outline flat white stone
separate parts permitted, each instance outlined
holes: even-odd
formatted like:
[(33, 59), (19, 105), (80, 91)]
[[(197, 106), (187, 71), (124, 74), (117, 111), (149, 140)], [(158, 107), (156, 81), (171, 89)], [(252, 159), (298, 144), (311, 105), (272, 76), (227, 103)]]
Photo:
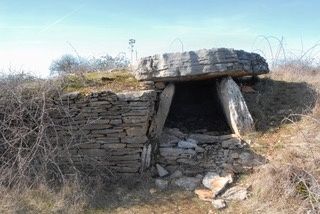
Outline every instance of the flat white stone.
[(224, 200), (222, 199), (215, 199), (217, 200), (212, 200), (212, 205), (217, 209), (222, 209), (226, 207), (226, 204)]
[(208, 188), (212, 190), (213, 192), (214, 197), (218, 195), (226, 186), (228, 184), (232, 183), (233, 181), (232, 175), (230, 174), (229, 174), (225, 176), (218, 176), (220, 175), (214, 172), (208, 172), (204, 177), (202, 181), (203, 185)]

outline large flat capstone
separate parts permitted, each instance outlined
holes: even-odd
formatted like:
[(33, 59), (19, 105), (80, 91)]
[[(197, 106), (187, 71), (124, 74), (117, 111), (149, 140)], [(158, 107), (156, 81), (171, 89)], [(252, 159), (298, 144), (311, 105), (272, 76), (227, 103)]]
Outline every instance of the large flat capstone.
[(228, 75), (229, 76), (243, 76), (264, 74), (269, 72), (269, 69), (265, 59), (258, 54), (254, 53), (249, 53), (244, 51), (224, 48), (220, 48), (216, 49), (203, 49), (196, 51), (191, 51), (180, 53), (168, 53), (142, 58), (139, 63), (134, 73), (136, 78), (140, 80), (165, 81), (173, 81), (196, 80), (208, 79), (216, 77)]

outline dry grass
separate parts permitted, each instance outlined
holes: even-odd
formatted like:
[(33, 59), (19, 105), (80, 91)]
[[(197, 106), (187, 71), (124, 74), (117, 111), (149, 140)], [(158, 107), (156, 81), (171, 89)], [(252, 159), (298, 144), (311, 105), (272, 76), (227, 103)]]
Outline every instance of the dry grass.
[(232, 210), (240, 208), (245, 213), (318, 213), (320, 208), (320, 170), (319, 166), (320, 156), (320, 149), (319, 145), (320, 139), (320, 135), (316, 132), (319, 128), (319, 123), (304, 117), (300, 122), (286, 126), (274, 133), (267, 133), (261, 142), (259, 137), (255, 140), (261, 145), (267, 146), (268, 150), (264, 150), (270, 161), (267, 165), (257, 168), (254, 173), (246, 178), (243, 182), (252, 184), (252, 196), (246, 201), (236, 206), (232, 206)]
[[(254, 141), (253, 148), (269, 158), (270, 162), (266, 165), (256, 169), (254, 173), (242, 181), (248, 184), (252, 184), (252, 195), (250, 199), (244, 202), (233, 204), (227, 212), (228, 213), (236, 212), (249, 213), (320, 213), (320, 132), (320, 101), (319, 97), (320, 85), (320, 72), (313, 70), (302, 70), (301, 67), (295, 67), (292, 65), (288, 67), (281, 67), (265, 77), (270, 81), (278, 81), (292, 89), (288, 90), (274, 88), (262, 98), (267, 100), (266, 105), (270, 104), (270, 97), (278, 97), (290, 100), (295, 107), (299, 107), (287, 114), (268, 114), (267, 117), (275, 116), (280, 119), (281, 123), (272, 123), (262, 132), (256, 133)], [(280, 103), (283, 101), (279, 100), (278, 104), (274, 103), (271, 107), (280, 110), (286, 105)], [(297, 86), (294, 91), (291, 86)], [(307, 83), (308, 88), (302, 86)], [(299, 103), (304, 103), (305, 105), (299, 106)], [(263, 110), (267, 106), (262, 106)]]
[(79, 213), (84, 211), (87, 205), (87, 199), (85, 194), (85, 190), (80, 187), (77, 183), (67, 183), (59, 190), (54, 190), (53, 188), (49, 188), (48, 185), (40, 184), (36, 187), (20, 190), (16, 189), (12, 189), (2, 188), (0, 192), (1, 192), (0, 203), (0, 212), (3, 213), (70, 213)]
[(88, 94), (94, 91), (99, 91), (110, 90), (114, 92), (138, 90), (143, 89), (143, 84), (136, 80), (134, 76), (130, 72), (126, 70), (113, 70), (115, 71), (103, 72), (93, 72), (81, 74), (71, 74), (67, 75), (62, 78), (62, 85), (65, 92), (69, 92), (78, 91), (85, 94)]

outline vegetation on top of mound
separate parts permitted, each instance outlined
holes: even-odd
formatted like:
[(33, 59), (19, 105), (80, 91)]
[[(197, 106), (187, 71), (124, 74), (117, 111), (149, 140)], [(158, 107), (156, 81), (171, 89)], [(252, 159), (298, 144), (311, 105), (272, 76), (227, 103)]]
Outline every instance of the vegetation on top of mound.
[(99, 91), (110, 90), (114, 92), (126, 91), (139, 90), (143, 89), (143, 84), (138, 81), (128, 70), (123, 69), (121, 70), (116, 70), (109, 72), (93, 72), (81, 74), (69, 74), (63, 77), (62, 78), (62, 87), (65, 92), (72, 92), (77, 91), (81, 93), (87, 94), (95, 91)]
[(126, 69), (129, 65), (129, 61), (124, 54), (120, 54), (115, 57), (108, 55), (101, 56), (97, 58), (93, 57), (90, 58), (77, 55), (78, 56), (69, 55), (71, 54), (67, 54), (62, 56), (58, 59), (52, 61), (50, 68), (51, 74), (59, 74), (57, 75), (76, 73), (86, 73), (91, 72), (104, 71), (112, 69)]

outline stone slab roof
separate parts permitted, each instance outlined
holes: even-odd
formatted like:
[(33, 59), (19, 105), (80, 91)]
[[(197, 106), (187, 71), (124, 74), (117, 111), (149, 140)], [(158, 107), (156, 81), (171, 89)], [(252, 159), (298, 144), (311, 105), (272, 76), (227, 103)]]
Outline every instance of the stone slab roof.
[(216, 49), (203, 49), (196, 51), (191, 51), (179, 53), (167, 53), (146, 57), (141, 59), (137, 66), (137, 68), (134, 72), (135, 77), (140, 80), (163, 81), (176, 81), (199, 80), (203, 80), (223, 76), (247, 76), (264, 74), (269, 72), (268, 64), (264, 58), (258, 54), (246, 52), (242, 50), (238, 50), (223, 48)]

